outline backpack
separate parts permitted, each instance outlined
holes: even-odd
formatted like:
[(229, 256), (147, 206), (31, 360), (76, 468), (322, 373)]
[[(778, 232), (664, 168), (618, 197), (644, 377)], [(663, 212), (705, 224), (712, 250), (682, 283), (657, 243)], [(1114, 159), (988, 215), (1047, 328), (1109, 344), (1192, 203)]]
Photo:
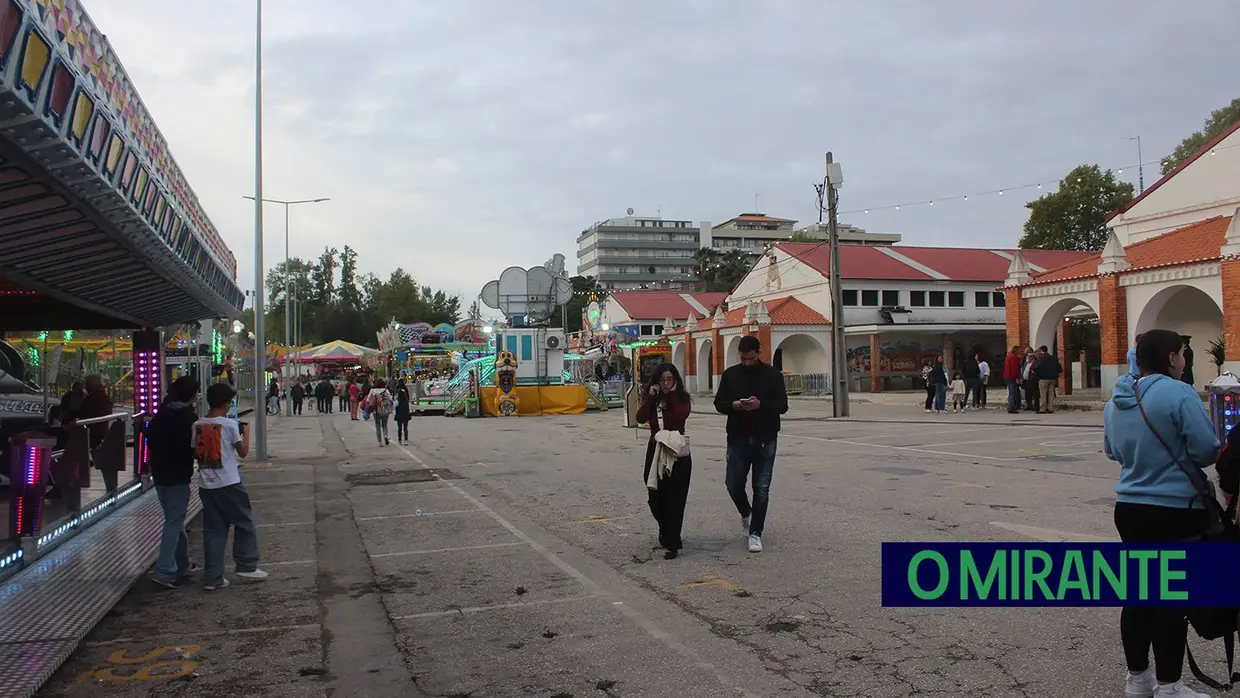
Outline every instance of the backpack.
[(371, 405), (370, 409), (378, 416), (382, 417), (390, 414), (392, 401), (390, 393), (385, 390), (378, 395), (372, 394), (369, 401)]

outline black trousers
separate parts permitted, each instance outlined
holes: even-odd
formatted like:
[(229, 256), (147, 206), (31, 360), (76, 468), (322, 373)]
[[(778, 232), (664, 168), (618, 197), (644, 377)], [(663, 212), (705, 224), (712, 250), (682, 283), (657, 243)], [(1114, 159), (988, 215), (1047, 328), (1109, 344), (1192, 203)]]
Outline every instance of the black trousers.
[[(659, 481), (657, 490), (648, 490), (648, 504), (659, 528), (659, 543), (668, 550), (678, 551), (682, 546), (681, 534), (691, 477), (692, 466), (691, 455), (677, 460), (670, 474)], [(643, 475), (643, 485), (649, 476), (653, 461), (656, 445), (655, 441), (651, 439), (648, 446)]]
[[(1124, 607), (1121, 612), (1120, 626), (1122, 642), (1128, 669), (1133, 672), (1142, 672), (1149, 668), (1149, 654), (1152, 645), (1157, 682), (1173, 683), (1181, 679), (1187, 636), (1187, 626), (1184, 609), (1152, 607)], [(1209, 516), (1205, 510), (1178, 508), (1120, 502), (1115, 505), (1114, 521), (1122, 542), (1145, 543), (1187, 540), (1205, 531), (1209, 525)]]
[(1026, 410), (1037, 412), (1040, 408), (1040, 399), (1037, 378), (1023, 380), (1024, 395), (1025, 395)]
[(925, 411), (933, 409), (933, 404), (936, 392), (936, 388), (934, 384), (927, 384), (926, 389), (926, 398), (924, 406)]
[(302, 415), (303, 405), (303, 399), (293, 399), (293, 414), (298, 415)]
[(409, 427), (410, 418), (407, 416), (403, 419), (396, 419), (398, 441), (408, 441), (409, 437), (408, 427)]

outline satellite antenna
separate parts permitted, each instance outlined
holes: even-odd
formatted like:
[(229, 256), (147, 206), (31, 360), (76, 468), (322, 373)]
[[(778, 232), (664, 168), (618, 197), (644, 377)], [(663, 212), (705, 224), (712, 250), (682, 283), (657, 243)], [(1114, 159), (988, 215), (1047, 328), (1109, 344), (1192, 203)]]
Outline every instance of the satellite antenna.
[(634, 214), (634, 210), (632, 207), (628, 207), (630, 208), (627, 208), (626, 212), (628, 216), (632, 216)]
[(564, 270), (566, 260), (563, 255), (556, 254), (542, 266), (525, 269), (515, 266), (505, 269), (499, 279), (488, 282), (482, 289), (479, 299), (487, 306), (501, 311), (507, 317), (524, 316), (533, 322), (548, 318), (558, 306), (566, 304), (573, 296), (572, 285)]

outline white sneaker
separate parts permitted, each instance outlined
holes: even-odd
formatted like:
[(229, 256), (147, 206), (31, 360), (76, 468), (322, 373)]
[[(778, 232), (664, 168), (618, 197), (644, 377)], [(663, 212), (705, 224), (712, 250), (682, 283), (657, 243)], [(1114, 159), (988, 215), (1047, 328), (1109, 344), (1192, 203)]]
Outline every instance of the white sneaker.
[(928, 409), (926, 409), (925, 412), (927, 413), (931, 413), (932, 410)]
[(748, 538), (749, 545), (748, 546), (748, 551), (752, 553), (757, 553), (762, 552), (763, 548), (760, 535), (751, 534)]
[(1210, 698), (1208, 695), (1194, 690), (1184, 685), (1183, 681), (1179, 681), (1174, 684), (1164, 685), (1158, 685), (1155, 689), (1153, 696), (1158, 697), (1183, 698)]
[(749, 536), (750, 532), (750, 527), (751, 519), (748, 515), (741, 518), (742, 526), (742, 536)]
[(213, 591), (225, 588), (230, 585), (228, 578), (222, 578), (220, 584), (210, 585), (204, 585), (204, 590), (209, 591)]
[(254, 569), (256, 570), (245, 572), (235, 572), (236, 576), (253, 581), (259, 581), (264, 580), (268, 577), (268, 573), (260, 569)]
[(1130, 671), (1126, 675), (1126, 679), (1125, 696), (1132, 698), (1150, 698), (1154, 695), (1154, 691), (1156, 686), (1154, 667), (1150, 666), (1144, 673), (1134, 675)]

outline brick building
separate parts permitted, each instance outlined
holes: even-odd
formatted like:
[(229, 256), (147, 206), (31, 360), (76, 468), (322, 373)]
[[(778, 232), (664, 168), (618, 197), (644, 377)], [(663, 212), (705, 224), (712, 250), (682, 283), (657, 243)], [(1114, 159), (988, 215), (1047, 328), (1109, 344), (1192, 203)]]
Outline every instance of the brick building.
[(1240, 121), (1106, 219), (1111, 233), (1104, 249), (1092, 257), (1041, 272), (1032, 269), (1022, 254), (1012, 259), (1005, 288), (1007, 345), (1063, 346), (1070, 314), (1090, 313), (1098, 318), (1101, 348), (1100, 386), (1108, 396), (1117, 378), (1127, 372), (1126, 355), (1137, 335), (1151, 329), (1169, 329), (1190, 337), (1195, 356), (1194, 377), (1198, 389), (1217, 376), (1210, 352), (1211, 343), (1218, 341), (1226, 348), (1224, 370), (1240, 371)]

